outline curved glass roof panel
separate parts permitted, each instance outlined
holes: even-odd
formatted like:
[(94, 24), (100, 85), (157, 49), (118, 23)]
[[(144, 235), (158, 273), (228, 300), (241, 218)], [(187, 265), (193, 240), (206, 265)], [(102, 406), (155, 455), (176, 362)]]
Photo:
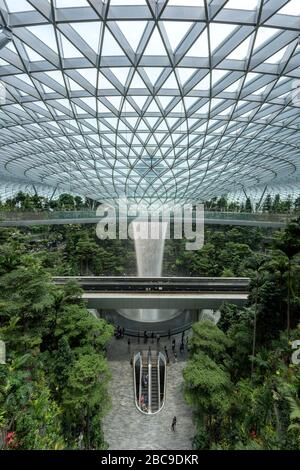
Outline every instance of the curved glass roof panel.
[(300, 47), (299, 43), (300, 13), (297, 0), (251, 0), (244, 2), (233, 0), (112, 0), (108, 1), (80, 0), (1, 0), (0, 22), (4, 28), (0, 34), (0, 183), (6, 195), (10, 184), (12, 188), (45, 187), (48, 195), (52, 190), (67, 191), (101, 200), (123, 197), (165, 202), (169, 200), (201, 201), (225, 194), (260, 193), (267, 185), (271, 188), (296, 188), (300, 177)]

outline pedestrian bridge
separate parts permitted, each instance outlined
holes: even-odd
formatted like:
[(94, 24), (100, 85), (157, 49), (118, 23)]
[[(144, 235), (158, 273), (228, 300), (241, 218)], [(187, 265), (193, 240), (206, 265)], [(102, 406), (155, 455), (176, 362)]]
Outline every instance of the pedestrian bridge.
[[(4, 212), (0, 213), (0, 227), (21, 226), (52, 225), (81, 224), (97, 224), (102, 218), (94, 211), (67, 211), (27, 212), (16, 211), (12, 212)], [(224, 225), (243, 226), (269, 228), (279, 229), (285, 226), (291, 220), (291, 216), (287, 214), (248, 213), (224, 212), (205, 211), (204, 216), (204, 223), (207, 225)], [(117, 221), (122, 222), (122, 217), (119, 217)], [(128, 220), (130, 223), (130, 216)]]
[(248, 300), (250, 278), (201, 278), (191, 277), (187, 278), (181, 277), (145, 278), (129, 277), (88, 277), (54, 277), (53, 280), (56, 285), (63, 285), (70, 281), (78, 282), (84, 291), (82, 296), (87, 302), (88, 308), (121, 310), (126, 309), (156, 309), (160, 310), (209, 309), (218, 309), (225, 302), (242, 305)]

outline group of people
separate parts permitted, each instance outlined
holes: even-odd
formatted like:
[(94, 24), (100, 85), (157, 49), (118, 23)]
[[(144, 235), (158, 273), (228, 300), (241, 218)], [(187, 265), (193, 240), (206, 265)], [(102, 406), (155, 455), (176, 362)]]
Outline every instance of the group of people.
[(147, 387), (148, 385), (148, 374), (146, 374), (146, 375), (142, 377), (142, 385), (143, 387)]
[[(149, 332), (145, 330), (143, 334), (144, 342), (146, 345), (148, 341), (150, 338), (153, 345), (155, 339), (158, 346), (160, 342), (160, 335), (159, 333)], [(118, 325), (115, 328), (115, 336), (117, 339), (124, 338), (125, 336), (125, 328)], [(183, 354), (185, 349), (185, 342), (184, 340), (185, 336), (185, 332), (183, 331), (182, 333), (180, 345), (179, 350), (181, 354)], [(175, 352), (176, 342), (174, 337), (172, 340), (172, 352), (174, 353)], [(171, 337), (171, 332), (172, 331), (168, 330), (168, 338), (170, 341)], [(138, 340), (138, 344), (140, 341), (140, 333), (139, 331), (137, 335)], [(128, 336), (128, 345), (130, 345), (130, 339)], [(187, 337), (186, 342), (186, 347), (188, 346)]]
[[(139, 404), (142, 411), (147, 412), (148, 410), (148, 397), (147, 393), (142, 393), (140, 397)], [(142, 385), (142, 389), (147, 390), (149, 379), (148, 374), (143, 374), (141, 379)]]
[(115, 337), (118, 339), (124, 338), (125, 334), (125, 330), (124, 326), (123, 328), (118, 325), (117, 326), (115, 330)]
[[(176, 341), (174, 337), (172, 340), (172, 351), (175, 363), (178, 362), (178, 359), (176, 351)], [(182, 353), (183, 355), (185, 348), (185, 341), (184, 343), (185, 336), (185, 332), (183, 331), (182, 333), (180, 345), (179, 350), (181, 355)], [(170, 361), (167, 347), (165, 345), (164, 348), (164, 352), (166, 357), (167, 363), (168, 365)], [(186, 340), (186, 347), (188, 347), (188, 337)], [(171, 339), (171, 337), (169, 334), (169, 339)]]
[[(147, 344), (148, 340), (148, 339), (152, 338), (151, 339), (152, 344), (154, 344), (154, 340), (156, 339), (156, 341), (157, 345), (158, 345), (160, 341), (160, 337), (159, 333), (156, 333), (156, 335), (153, 331), (148, 332), (145, 330), (143, 335), (144, 339), (144, 343)], [(138, 333), (138, 337), (139, 339), (139, 335)]]
[(147, 412), (148, 410), (148, 405), (147, 396), (146, 396), (143, 394), (141, 394), (139, 402), (140, 408), (143, 410), (141, 411)]
[[(153, 344), (156, 338), (157, 347), (160, 342), (160, 337), (159, 333), (149, 332), (145, 330), (143, 334), (144, 339), (144, 343), (147, 344), (149, 338), (151, 339)], [(180, 355), (184, 354), (185, 349), (189, 350), (188, 349), (188, 337), (185, 341), (185, 333), (183, 330), (181, 337), (179, 348)], [(125, 329), (117, 324), (115, 331), (115, 336), (117, 339), (124, 338), (125, 334)], [(178, 360), (176, 349), (176, 341), (174, 337), (171, 343), (171, 347), (174, 360), (175, 364)], [(166, 359), (168, 365), (170, 361), (168, 350), (166, 346), (164, 346), (164, 351)], [(128, 352), (131, 348), (131, 339), (128, 335)], [(171, 339), (171, 332), (169, 329), (168, 334), (169, 341)], [(138, 331), (138, 344), (140, 341), (140, 334)], [(132, 358), (131, 363), (132, 365)]]

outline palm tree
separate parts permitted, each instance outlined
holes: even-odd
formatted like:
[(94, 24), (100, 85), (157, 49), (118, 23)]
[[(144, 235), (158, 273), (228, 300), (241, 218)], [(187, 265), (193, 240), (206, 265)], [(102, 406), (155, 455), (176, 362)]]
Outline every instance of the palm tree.
[(256, 255), (248, 261), (251, 266), (255, 271), (255, 293), (254, 310), (253, 333), (252, 347), (251, 366), (251, 379), (253, 378), (256, 347), (257, 325), (258, 303), (258, 296), (261, 277), (260, 275), (265, 266), (267, 259), (267, 257), (259, 255)]
[[(298, 398), (294, 398), (290, 396), (287, 396), (286, 398), (289, 404), (290, 410), (290, 417), (291, 423), (289, 427), (288, 426), (288, 431), (293, 430), (295, 429), (300, 431), (300, 399)], [(299, 438), (300, 440), (300, 436), (299, 434)]]
[(79, 241), (76, 246), (76, 253), (80, 260), (80, 269), (81, 275), (88, 274), (89, 272), (89, 264), (92, 260), (98, 256), (99, 256), (99, 248), (96, 242), (88, 238)]
[(292, 286), (292, 266), (294, 257), (300, 252), (300, 225), (299, 220), (290, 223), (284, 232), (280, 233), (276, 238), (275, 244), (282, 253), (287, 257), (288, 265), (288, 277), (287, 286), (288, 290), (287, 297), (287, 335), (289, 339), (291, 323), (290, 318), (291, 308)]
[[(279, 283), (280, 287), (284, 285), (283, 284), (284, 278), (288, 270), (288, 260), (285, 254), (280, 250), (275, 250), (277, 251), (274, 251), (272, 259), (268, 262), (267, 267), (273, 273), (279, 278)], [(282, 313), (282, 302), (283, 298), (284, 297), (280, 296), (279, 310), (280, 316)]]

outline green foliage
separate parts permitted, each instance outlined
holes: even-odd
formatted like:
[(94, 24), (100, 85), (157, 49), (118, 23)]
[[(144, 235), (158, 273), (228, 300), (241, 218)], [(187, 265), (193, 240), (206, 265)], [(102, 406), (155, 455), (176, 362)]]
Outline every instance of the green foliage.
[(223, 358), (225, 354), (226, 349), (230, 347), (231, 343), (230, 339), (218, 328), (209, 320), (206, 320), (199, 323), (194, 324), (192, 328), (193, 334), (192, 338), (189, 341), (189, 347), (192, 355), (202, 352), (214, 359)]
[[(232, 385), (230, 375), (226, 369), (224, 362), (226, 350), (232, 343), (221, 330), (210, 321), (204, 321), (193, 325), (193, 336), (189, 342), (189, 346), (191, 351), (191, 358), (188, 363), (183, 372), (185, 383), (185, 395), (187, 402), (195, 408), (197, 413), (198, 430), (194, 444), (203, 449), (211, 444), (218, 432), (222, 419), (231, 407), (231, 391)], [(208, 436), (207, 440), (204, 437), (206, 432)]]
[(230, 393), (231, 383), (229, 374), (206, 354), (200, 352), (196, 354), (183, 371), (186, 387), (185, 395), (188, 402), (189, 403), (197, 407), (201, 414), (211, 416), (224, 414), (230, 406)]
[[(250, 294), (247, 306), (241, 309), (234, 305), (224, 304), (221, 308), (221, 319), (218, 325), (220, 330), (209, 322), (200, 323), (193, 326), (193, 336), (190, 342), (191, 357), (184, 371), (186, 400), (194, 409), (197, 426), (197, 433), (194, 440), (194, 448), (199, 449), (232, 450), (300, 450), (300, 409), (299, 405), (300, 387), (300, 373), (299, 366), (291, 364), (291, 341), (299, 338), (300, 324), (297, 329), (300, 317), (299, 286), (300, 220), (292, 222), (285, 230), (277, 232), (266, 254), (260, 243), (237, 242), (238, 237), (228, 242), (227, 237), (224, 233), (214, 234), (213, 242), (220, 244), (214, 255), (214, 262), (218, 264), (222, 258), (227, 273), (229, 265), (232, 272), (245, 274), (251, 278)], [(271, 210), (273, 201), (268, 197), (264, 210)], [(279, 207), (280, 199), (275, 197), (274, 203)], [(228, 252), (221, 245), (231, 247)]]
[[(109, 374), (105, 353), (105, 346), (113, 334), (112, 327), (103, 320), (99, 320), (92, 316), (81, 299), (81, 290), (75, 283), (69, 283), (62, 288), (53, 286), (49, 272), (45, 268), (38, 254), (24, 254), (23, 246), (14, 241), (18, 247), (13, 254), (8, 242), (2, 252), (10, 261), (0, 278), (0, 303), (1, 307), (0, 322), (0, 338), (5, 341), (7, 349), (7, 365), (0, 368), (0, 431), (5, 437), (1, 447), (12, 449), (54, 449), (77, 448), (78, 436), (82, 433), (85, 448), (101, 449), (105, 447), (101, 430), (101, 420), (109, 405), (107, 386)], [(91, 429), (92, 425), (98, 426), (97, 432)], [(5, 259), (2, 265), (4, 271)]]
[[(1, 447), (25, 449), (45, 449), (78, 448), (80, 435), (85, 449), (106, 449), (100, 422), (110, 403), (107, 391), (109, 376), (104, 349), (112, 334), (112, 328), (105, 322), (90, 315), (81, 299), (81, 289), (72, 282), (61, 289), (51, 284), (51, 275), (128, 275), (136, 273), (133, 241), (97, 240), (94, 226), (64, 225), (52, 227), (10, 228), (0, 230), (0, 338), (6, 342), (8, 355), (7, 365), (0, 368), (0, 435), (9, 435), (9, 441)], [(226, 303), (221, 308), (221, 319), (217, 327), (208, 321), (193, 325), (193, 336), (190, 342), (190, 359), (184, 371), (185, 395), (194, 410), (197, 433), (194, 440), (194, 448), (222, 450), (300, 449), (299, 409), (300, 383), (299, 366), (290, 364), (292, 339), (299, 339), (300, 297), (300, 220), (295, 220), (284, 230), (276, 232), (264, 229), (216, 226), (205, 230), (205, 244), (202, 250), (191, 252), (185, 250), (185, 240), (166, 241), (164, 271), (165, 275), (208, 276), (246, 276), (251, 278), (249, 301), (243, 309)], [(20, 193), (0, 206), (2, 211), (79, 210), (94, 206), (93, 202), (65, 194), (54, 200)], [(267, 195), (261, 205), (264, 212), (299, 212), (300, 203)], [(239, 204), (222, 197), (205, 204), (208, 210), (252, 212), (251, 201)]]
[[(101, 379), (102, 375), (107, 381), (108, 377), (108, 368), (106, 360), (98, 354), (91, 352), (88, 354), (81, 354), (77, 360), (73, 363), (68, 376), (68, 381), (64, 392), (63, 399), (64, 403), (68, 405), (75, 415), (83, 406), (92, 407), (99, 403), (99, 399), (102, 395), (102, 389), (105, 384)], [(106, 406), (106, 403), (103, 403), (103, 410)]]
[(16, 420), (15, 425), (17, 444), (18, 449), (35, 450), (58, 450), (65, 448), (65, 443), (62, 434), (60, 417), (61, 411), (55, 401), (51, 397), (51, 393), (44, 380), (40, 382), (34, 382), (28, 401)]

